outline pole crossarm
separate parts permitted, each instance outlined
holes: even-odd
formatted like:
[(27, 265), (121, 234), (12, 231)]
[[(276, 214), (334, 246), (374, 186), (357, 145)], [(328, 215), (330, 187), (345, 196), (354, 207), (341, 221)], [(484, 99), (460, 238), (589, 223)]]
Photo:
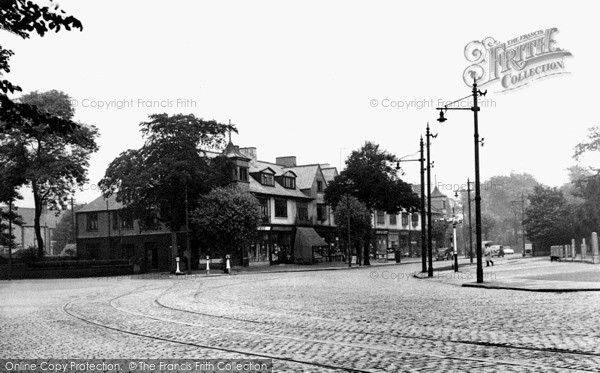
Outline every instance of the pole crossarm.
[(436, 110), (467, 110), (472, 111), (473, 109), (472, 107), (466, 108), (451, 108), (443, 107), (441, 108), (436, 108)]

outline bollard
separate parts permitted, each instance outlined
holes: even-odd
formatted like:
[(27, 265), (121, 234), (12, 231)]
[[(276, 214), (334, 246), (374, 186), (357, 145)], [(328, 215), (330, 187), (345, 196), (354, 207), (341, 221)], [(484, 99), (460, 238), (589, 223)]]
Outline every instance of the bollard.
[(571, 242), (572, 258), (572, 260), (573, 262), (576, 256), (576, 248), (575, 239), (572, 239)]
[(184, 273), (180, 271), (180, 258), (178, 257), (176, 257), (176, 269), (175, 274), (178, 275), (180, 275)]
[(598, 237), (596, 232), (592, 232), (591, 242), (592, 250), (592, 264), (596, 264), (600, 263), (600, 257), (598, 245)]
[(230, 263), (230, 255), (226, 255), (226, 262), (225, 273), (230, 274), (231, 270)]
[(209, 275), (210, 273), (210, 256), (206, 256), (206, 261), (207, 259), (206, 266), (206, 274)]
[(587, 247), (585, 238), (582, 239), (581, 250), (581, 257), (582, 261), (586, 259), (587, 255)]

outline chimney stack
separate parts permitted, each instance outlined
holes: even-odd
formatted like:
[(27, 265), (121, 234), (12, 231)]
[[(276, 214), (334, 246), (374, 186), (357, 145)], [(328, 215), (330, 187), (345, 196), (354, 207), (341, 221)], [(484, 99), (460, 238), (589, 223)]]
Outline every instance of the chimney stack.
[(296, 167), (297, 165), (296, 160), (296, 156), (287, 156), (285, 157), (277, 157), (275, 163), (278, 165), (285, 167)]
[(256, 147), (247, 147), (243, 148), (240, 148), (239, 151), (247, 157), (255, 161), (257, 160), (257, 152)]

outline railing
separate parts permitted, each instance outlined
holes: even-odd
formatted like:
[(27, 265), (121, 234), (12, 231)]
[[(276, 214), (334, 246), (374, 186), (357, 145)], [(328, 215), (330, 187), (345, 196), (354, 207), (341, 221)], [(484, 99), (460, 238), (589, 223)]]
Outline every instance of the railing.
[[(551, 261), (557, 261), (561, 260), (568, 261), (568, 260), (573, 261), (590, 262), (594, 264), (600, 264), (600, 255), (598, 243), (598, 237), (596, 232), (592, 232), (590, 245), (587, 244), (585, 238), (582, 239), (580, 245), (575, 244), (575, 239), (571, 239), (571, 244), (563, 245), (555, 245), (550, 247), (550, 257)], [(577, 250), (577, 246), (579, 246), (579, 250)]]

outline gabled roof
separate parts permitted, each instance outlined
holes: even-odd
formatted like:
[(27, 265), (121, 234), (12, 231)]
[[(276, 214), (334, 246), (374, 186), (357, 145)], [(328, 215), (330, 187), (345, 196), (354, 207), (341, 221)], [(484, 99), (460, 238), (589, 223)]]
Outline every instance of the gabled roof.
[[(276, 174), (275, 169), (274, 171), (271, 167), (267, 167), (263, 169), (258, 171), (259, 172), (264, 172), (262, 173), (266, 172), (274, 174)], [(253, 172), (252, 170), (251, 172)]]
[(306, 195), (301, 191), (297, 189), (289, 189), (285, 188), (275, 181), (274, 186), (267, 186), (263, 185), (259, 182), (253, 178), (249, 178), (249, 191), (253, 193), (275, 196), (294, 198), (307, 199), (313, 199)]
[(321, 168), (321, 170), (325, 179), (327, 183), (329, 183), (334, 180), (335, 177), (338, 176), (338, 172), (336, 168), (334, 167), (330, 167), (326, 168)]
[(315, 165), (310, 165), (298, 166), (291, 168), (297, 176), (296, 180), (296, 184), (299, 189), (309, 189), (311, 188), (316, 177), (320, 169), (319, 165), (313, 164)]
[(287, 169), (283, 174), (283, 176), (288, 176), (288, 174), (292, 174), (295, 179), (297, 176), (297, 174), (289, 169)]
[(284, 168), (281, 166), (274, 163), (267, 162), (255, 160), (251, 160), (249, 163), (250, 172), (258, 172), (266, 168), (270, 168), (274, 171), (276, 175), (280, 175), (284, 173), (283, 172)]
[(76, 213), (83, 212), (101, 211), (112, 210), (118, 210), (124, 207), (122, 203), (116, 201), (116, 195), (114, 194), (109, 197), (105, 198), (101, 196), (95, 199), (91, 202), (87, 204), (81, 209)]

